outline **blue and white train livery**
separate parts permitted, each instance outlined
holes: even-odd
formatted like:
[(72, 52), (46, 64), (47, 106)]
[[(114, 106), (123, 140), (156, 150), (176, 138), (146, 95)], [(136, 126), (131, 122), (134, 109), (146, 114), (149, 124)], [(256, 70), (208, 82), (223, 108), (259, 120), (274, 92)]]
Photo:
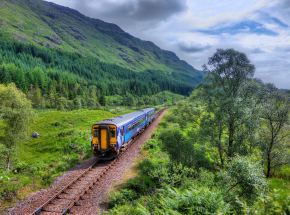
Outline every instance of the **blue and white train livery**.
[(99, 122), (92, 126), (92, 134), (91, 149), (97, 152), (100, 157), (104, 157), (113, 153), (119, 154), (121, 147), (123, 147), (134, 137), (146, 126), (154, 119), (155, 115), (155, 108), (148, 108), (131, 113), (109, 119), (106, 119), (100, 122)]

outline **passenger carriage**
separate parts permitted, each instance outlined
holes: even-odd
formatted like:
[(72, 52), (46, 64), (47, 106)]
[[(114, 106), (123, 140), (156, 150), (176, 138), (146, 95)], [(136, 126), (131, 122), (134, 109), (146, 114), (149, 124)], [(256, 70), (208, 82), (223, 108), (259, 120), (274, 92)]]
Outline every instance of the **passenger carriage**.
[(92, 150), (96, 152), (100, 156), (98, 157), (104, 158), (109, 156), (113, 157), (119, 154), (121, 148), (126, 146), (130, 141), (134, 137), (154, 119), (155, 115), (155, 108), (148, 108), (131, 113), (109, 119), (106, 119), (100, 122), (99, 122), (92, 126), (92, 137), (91, 146)]

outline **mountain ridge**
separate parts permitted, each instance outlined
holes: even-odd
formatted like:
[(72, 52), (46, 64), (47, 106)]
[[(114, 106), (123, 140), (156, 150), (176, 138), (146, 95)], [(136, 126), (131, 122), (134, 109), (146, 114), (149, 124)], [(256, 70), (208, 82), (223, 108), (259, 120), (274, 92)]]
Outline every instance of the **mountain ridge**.
[[(0, 21), (3, 37), (9, 39), (9, 37), (18, 41), (46, 47), (61, 49), (66, 51), (77, 52), (87, 56), (92, 56), (102, 61), (118, 65), (138, 72), (150, 69), (153, 70), (161, 70), (172, 76), (178, 74), (183, 76), (185, 80), (189, 78), (192, 85), (197, 85), (202, 79), (203, 73), (195, 69), (185, 61), (181, 60), (174, 52), (163, 50), (150, 41), (146, 41), (135, 37), (124, 31), (117, 25), (83, 15), (79, 11), (52, 3), (40, 0), (1, 0), (0, 12), (4, 12), (0, 16)], [(16, 14), (15, 18), (8, 14), (12, 11)]]

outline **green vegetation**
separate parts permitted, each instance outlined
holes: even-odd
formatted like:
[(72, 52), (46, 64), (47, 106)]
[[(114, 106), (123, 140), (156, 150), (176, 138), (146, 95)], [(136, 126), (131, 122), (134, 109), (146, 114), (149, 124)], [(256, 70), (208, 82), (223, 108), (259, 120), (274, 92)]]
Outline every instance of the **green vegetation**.
[(27, 100), (25, 95), (16, 88), (15, 84), (10, 83), (7, 87), (0, 85), (1, 117), (3, 125), (3, 133), (0, 137), (1, 147), (0, 152), (1, 152), (0, 165), (4, 159), (4, 166), (6, 163), (6, 170), (10, 170), (10, 165), (14, 156), (16, 143), (26, 138), (28, 127), (26, 126), (29, 121), (31, 121), (31, 117), (33, 116), (33, 112), (31, 107), (31, 103)]
[[(65, 109), (70, 110), (82, 108), (96, 109), (99, 108), (99, 103), (104, 106), (106, 105), (105, 96), (119, 95), (121, 99), (119, 103), (127, 106), (132, 105), (136, 101), (142, 96), (151, 96), (162, 91), (168, 90), (174, 93), (188, 96), (188, 95), (194, 88), (190, 80), (186, 83), (181, 76), (172, 77), (167, 75), (162, 71), (153, 71), (135, 72), (112, 64), (104, 63), (92, 57), (84, 57), (79, 54), (41, 48), (16, 42), (6, 42), (0, 41), (0, 83), (7, 84), (13, 82), (32, 100), (33, 107), (38, 108), (57, 108), (61, 110)], [(146, 105), (155, 104), (159, 101), (143, 98)], [(125, 100), (134, 96), (134, 100)]]
[[(3, 207), (13, 204), (15, 198), (21, 199), (32, 191), (47, 187), (60, 175), (70, 168), (75, 166), (78, 162), (83, 162), (93, 154), (90, 148), (91, 126), (95, 123), (106, 118), (114, 117), (115, 115), (106, 111), (96, 110), (85, 110), (83, 109), (67, 112), (52, 110), (41, 110), (37, 111), (37, 116), (34, 121), (25, 126), (30, 128), (29, 134), (35, 131), (39, 133), (40, 137), (35, 139), (31, 137), (26, 141), (22, 135), (21, 141), (18, 141), (14, 151), (15, 152), (9, 170), (2, 167), (6, 165), (2, 165), (0, 171), (0, 194)], [(122, 114), (128, 112), (127, 110), (118, 114)], [(1, 124), (1, 132), (3, 128)]]
[(253, 77), (255, 69), (245, 55), (230, 49), (225, 50), (219, 49), (209, 60), (209, 67), (203, 66), (208, 77), (191, 96), (188, 101), (180, 101), (165, 117), (158, 130), (142, 149), (146, 151), (138, 166), (138, 176), (127, 180), (122, 189), (110, 197), (108, 204), (111, 214), (273, 214), (290, 214), (289, 177), (289, 114), (290, 98), (271, 84), (264, 84)]
[[(110, 118), (119, 115), (121, 115), (144, 108), (144, 106), (132, 109), (128, 109), (128, 107), (123, 106), (118, 110), (113, 110), (110, 112), (102, 110), (91, 110), (83, 109), (68, 111), (60, 111), (49, 109), (40, 109), (36, 110), (32, 120), (27, 123), (23, 117), (25, 106), (18, 109), (17, 102), (14, 111), (16, 114), (20, 113), (20, 115), (13, 115), (22, 117), (16, 121), (19, 123), (11, 123), (21, 129), (16, 133), (17, 141), (8, 141), (11, 132), (5, 132), (5, 129), (10, 131), (5, 120), (5, 113), (11, 113), (9, 107), (5, 104), (11, 104), (11, 101), (16, 102), (18, 98), (21, 98), (30, 104), (23, 93), (15, 88), (15, 85), (10, 84), (8, 88), (1, 85), (0, 92), (1, 101), (7, 101), (1, 104), (1, 115), (3, 119), (0, 124), (0, 139), (1, 137), (0, 150), (1, 154), (0, 159), (0, 196), (1, 206), (0, 210), (10, 207), (15, 203), (17, 199), (21, 199), (32, 192), (50, 186), (53, 181), (60, 175), (77, 164), (83, 162), (92, 156), (92, 151), (90, 147), (91, 127), (94, 123), (101, 121), (106, 118)], [(27, 134), (31, 135), (33, 132), (37, 132), (40, 136), (39, 138), (26, 138)], [(182, 96), (167, 92), (166, 94), (176, 98), (181, 98)], [(10, 155), (10, 168), (7, 168), (7, 155)], [(11, 149), (7, 148), (13, 144)], [(106, 106), (101, 109), (107, 109)], [(24, 120), (25, 126), (21, 120)], [(10, 98), (4, 99), (5, 96)], [(157, 106), (156, 110), (160, 109)]]

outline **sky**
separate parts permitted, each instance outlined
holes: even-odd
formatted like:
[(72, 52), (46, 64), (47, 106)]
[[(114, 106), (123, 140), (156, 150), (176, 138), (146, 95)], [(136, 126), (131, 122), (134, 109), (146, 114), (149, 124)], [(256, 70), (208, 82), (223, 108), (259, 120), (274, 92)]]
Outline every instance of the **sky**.
[(186, 61), (197, 69), (202, 70), (202, 65), (208, 62), (208, 58), (211, 57), (217, 48), (233, 48), (238, 51), (245, 53), (251, 61), (256, 67), (255, 77), (262, 79), (265, 83), (273, 83), (279, 88), (290, 89), (290, 0), (173, 0), (50, 0), (48, 1), (75, 9), (87, 16), (100, 19), (107, 22), (114, 23), (130, 34), (143, 40), (148, 40), (153, 42), (162, 49), (175, 52), (181, 59)]

